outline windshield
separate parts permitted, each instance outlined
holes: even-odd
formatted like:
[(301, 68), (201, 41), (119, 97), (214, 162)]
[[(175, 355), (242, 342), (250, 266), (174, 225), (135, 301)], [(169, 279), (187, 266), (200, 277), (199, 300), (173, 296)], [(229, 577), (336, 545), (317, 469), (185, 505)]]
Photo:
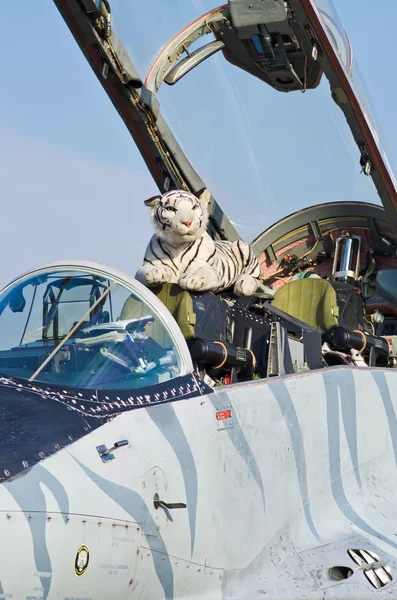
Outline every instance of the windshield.
[[(226, 61), (219, 51), (172, 86), (162, 83), (158, 95), (162, 114), (188, 158), (244, 240), (251, 241), (265, 229), (280, 219), (300, 209), (323, 203), (339, 201), (359, 201), (381, 204), (372, 180), (364, 175), (360, 163), (360, 153), (341, 110), (332, 100), (329, 82), (324, 76), (316, 89), (281, 93)], [(175, 35), (200, 16), (218, 6), (213, 0), (147, 0), (143, 9), (128, 0), (112, 2), (113, 27), (125, 46), (140, 74), (144, 80), (157, 55)], [(354, 62), (349, 42), (329, 0), (318, 0), (317, 5), (332, 42), (360, 92), (375, 137), (379, 143), (379, 131)], [(198, 44), (190, 46), (192, 50), (216, 38), (209, 34)]]
[(89, 269), (64, 270), (60, 268), (52, 268), (39, 273), (32, 273), (7, 288), (0, 296), (0, 374), (35, 381), (82, 388), (101, 389), (132, 389), (150, 386), (173, 378), (181, 374), (182, 364), (180, 354), (169, 328), (147, 302), (136, 292), (127, 285)]

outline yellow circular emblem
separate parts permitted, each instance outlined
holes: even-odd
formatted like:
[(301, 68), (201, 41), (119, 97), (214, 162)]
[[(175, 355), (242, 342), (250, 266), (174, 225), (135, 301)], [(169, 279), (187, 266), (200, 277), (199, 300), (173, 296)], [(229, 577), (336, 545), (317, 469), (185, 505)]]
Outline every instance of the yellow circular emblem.
[(87, 546), (81, 545), (78, 549), (76, 554), (75, 563), (75, 573), (78, 577), (84, 575), (88, 567), (89, 561), (89, 550)]

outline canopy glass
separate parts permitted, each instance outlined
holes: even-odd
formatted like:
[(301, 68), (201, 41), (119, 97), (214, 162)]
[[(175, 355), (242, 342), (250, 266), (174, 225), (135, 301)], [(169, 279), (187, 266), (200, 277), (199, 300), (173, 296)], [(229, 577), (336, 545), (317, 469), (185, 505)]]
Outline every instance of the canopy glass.
[(92, 268), (58, 266), (38, 270), (23, 276), (5, 289), (0, 297), (0, 370), (3, 375), (40, 382), (84, 388), (103, 389), (133, 389), (147, 387), (174, 378), (182, 373), (184, 367), (181, 355), (168, 325), (139, 292), (126, 283)]
[[(362, 173), (359, 151), (342, 112), (331, 97), (329, 83), (324, 75), (318, 88), (300, 92), (282, 93), (227, 62), (219, 51), (205, 61), (172, 86), (162, 83), (158, 93), (161, 112), (187, 157), (210, 190), (243, 239), (250, 241), (276, 221), (300, 209), (322, 203), (340, 201), (360, 201), (381, 204), (372, 180)], [(142, 78), (146, 77), (155, 58), (177, 33), (203, 14), (217, 7), (213, 0), (148, 0), (141, 6), (126, 0), (112, 0), (113, 26)], [(379, 144), (379, 131), (356, 66), (347, 37), (329, 0), (317, 0), (317, 6), (326, 25), (330, 38), (346, 69), (350, 73), (361, 96), (367, 119)], [(215, 38), (210, 34), (191, 46), (191, 51)]]

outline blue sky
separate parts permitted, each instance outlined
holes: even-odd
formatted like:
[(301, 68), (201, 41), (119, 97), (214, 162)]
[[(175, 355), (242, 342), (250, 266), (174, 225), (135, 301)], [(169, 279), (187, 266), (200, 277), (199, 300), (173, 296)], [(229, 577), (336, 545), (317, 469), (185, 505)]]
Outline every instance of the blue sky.
[[(131, 138), (89, 67), (52, 2), (25, 2), (22, 13), (20, 2), (6, 4), (3, 10), (4, 26), (1, 39), (3, 84), (0, 96), (0, 180), (3, 193), (2, 234), (0, 238), (0, 285), (27, 269), (52, 260), (72, 258), (94, 260), (134, 273), (139, 265), (151, 230), (143, 200), (157, 191)], [(236, 128), (224, 128), (221, 135), (214, 135), (214, 128), (208, 119), (207, 136), (196, 143), (187, 135), (181, 107), (184, 99), (191, 97), (193, 88), (187, 77), (179, 89), (161, 90), (160, 99), (166, 115), (175, 126), (178, 137), (184, 142), (194, 163), (202, 168), (227, 212), (226, 199), (230, 197), (232, 219), (242, 221), (242, 234), (246, 225), (248, 241), (253, 237), (249, 221), (269, 223), (296, 208), (286, 202), (281, 209), (274, 183), (269, 184), (275, 171), (255, 162), (259, 146), (249, 143), (250, 135), (269, 136), (269, 127), (277, 127), (269, 122), (259, 126), (252, 116), (250, 105), (259, 93), (258, 82), (248, 82), (254, 92), (241, 109), (230, 87), (241, 75), (232, 72), (219, 93), (231, 99), (231, 115), (246, 114), (245, 126), (236, 131), (245, 149), (246, 163), (236, 184), (227, 180), (227, 164), (234, 165), (228, 136), (234, 134)], [(377, 0), (375, 10), (373, 0), (334, 0), (335, 5), (352, 43), (355, 55), (365, 79), (390, 152), (392, 163), (397, 164), (397, 117), (395, 109), (396, 83), (394, 75), (394, 27), (397, 17), (397, 6), (394, 0)], [(351, 169), (350, 159), (337, 166), (334, 145), (318, 138), (314, 150), (316, 155), (321, 145), (327, 167), (323, 179), (313, 180), (309, 171), (302, 179), (302, 186), (306, 186), (309, 179), (318, 203), (334, 195), (333, 184), (337, 178), (344, 184), (344, 170)], [(202, 0), (151, 0), (145, 3), (146, 10), (158, 6), (158, 23), (164, 22), (164, 15), (181, 14), (181, 5), (193, 16), (201, 14)], [(241, 197), (245, 189), (255, 196), (257, 188), (265, 195), (267, 204), (262, 200), (256, 204), (252, 213), (241, 209)], [(299, 119), (310, 116), (313, 131), (317, 126), (314, 100), (297, 99)], [(129, 30), (127, 19), (123, 24), (123, 39), (133, 47), (134, 29)], [(214, 115), (223, 116), (222, 99), (211, 91), (211, 98), (215, 103)], [(205, 69), (201, 70), (193, 84), (205, 89)], [(314, 148), (307, 139), (298, 146), (312, 157)], [(124, 0), (114, 0), (115, 16), (122, 10)], [(268, 112), (273, 106), (273, 96), (265, 96)], [(165, 28), (166, 34), (163, 42), (175, 32)], [(139, 3), (128, 0), (130, 11)], [(346, 155), (352, 151), (347, 141)]]

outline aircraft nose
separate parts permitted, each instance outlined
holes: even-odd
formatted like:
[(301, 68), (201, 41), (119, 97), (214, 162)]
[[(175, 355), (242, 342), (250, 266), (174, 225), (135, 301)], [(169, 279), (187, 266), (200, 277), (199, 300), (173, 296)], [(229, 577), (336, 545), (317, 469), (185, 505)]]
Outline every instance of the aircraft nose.
[(188, 229), (191, 226), (192, 222), (192, 220), (188, 221), (182, 221), (182, 225), (183, 223)]

